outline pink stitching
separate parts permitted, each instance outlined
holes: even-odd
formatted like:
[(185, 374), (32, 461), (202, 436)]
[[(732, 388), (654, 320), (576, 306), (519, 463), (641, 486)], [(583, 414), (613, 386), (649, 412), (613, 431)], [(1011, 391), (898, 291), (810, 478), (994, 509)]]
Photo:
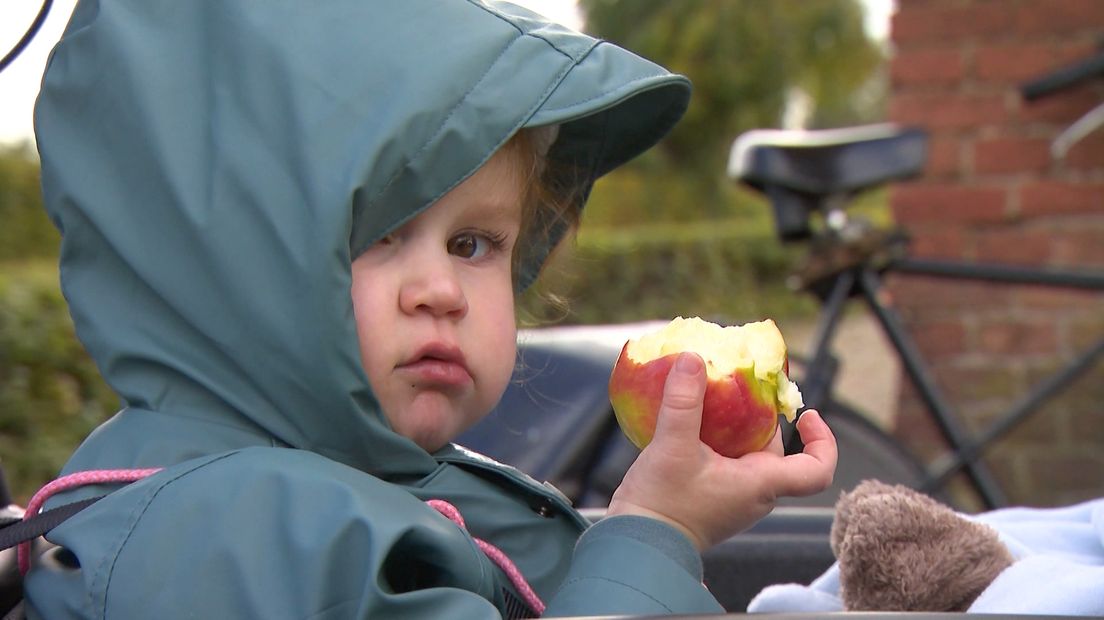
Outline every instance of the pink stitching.
[[(473, 540), (486, 556), (502, 569), (529, 607), (539, 615), (543, 614), (546, 606), (528, 583), (521, 572), (505, 553), (496, 547), (478, 538), (473, 537)], [(465, 530), (467, 529), (464, 521), (458, 509), (448, 502), (441, 500), (428, 500), (426, 503)]]
[[(37, 514), (47, 499), (60, 491), (90, 484), (121, 483), (127, 483), (136, 481), (158, 472), (162, 468), (142, 469), (96, 470), (79, 472), (67, 475), (54, 480), (43, 487), (31, 498), (24, 514), (24, 520)], [(25, 576), (30, 567), (30, 541), (19, 543), (17, 550), (17, 556), (20, 573)]]

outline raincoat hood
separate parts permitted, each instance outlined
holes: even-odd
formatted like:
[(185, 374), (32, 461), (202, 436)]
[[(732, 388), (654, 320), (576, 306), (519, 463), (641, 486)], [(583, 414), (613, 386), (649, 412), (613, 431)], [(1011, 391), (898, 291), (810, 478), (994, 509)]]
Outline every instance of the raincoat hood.
[[(271, 445), (306, 449), (379, 476), (424, 475), (436, 465), (433, 457), (389, 429), (362, 370), (350, 295), (350, 261), (379, 237), (425, 208), (472, 173), (521, 126), (561, 125), (549, 156), (584, 171), (581, 196), (595, 179), (650, 147), (664, 135), (684, 112), (690, 91), (686, 80), (620, 48), (568, 30), (516, 6), (463, 0), (236, 2), (224, 0), (82, 0), (48, 63), (35, 115), (46, 208), (63, 235), (60, 278), (79, 336), (126, 408), (95, 433), (67, 467), (164, 465), (218, 449)], [(529, 282), (545, 255), (539, 248), (524, 266), (523, 281)], [(98, 441), (111, 443), (110, 455), (91, 456)]]

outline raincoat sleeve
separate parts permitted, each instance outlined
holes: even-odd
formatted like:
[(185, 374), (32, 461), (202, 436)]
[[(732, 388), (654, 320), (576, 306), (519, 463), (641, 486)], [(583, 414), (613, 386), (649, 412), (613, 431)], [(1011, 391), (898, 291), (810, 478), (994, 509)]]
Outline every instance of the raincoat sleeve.
[(562, 587), (546, 610), (545, 616), (570, 615), (618, 614), (652, 615), (666, 613), (722, 613), (724, 609), (702, 584), (703, 570), (700, 555), (686, 537), (673, 528), (655, 520), (642, 517), (619, 516), (605, 519), (590, 528), (580, 539), (575, 551), (574, 560)]

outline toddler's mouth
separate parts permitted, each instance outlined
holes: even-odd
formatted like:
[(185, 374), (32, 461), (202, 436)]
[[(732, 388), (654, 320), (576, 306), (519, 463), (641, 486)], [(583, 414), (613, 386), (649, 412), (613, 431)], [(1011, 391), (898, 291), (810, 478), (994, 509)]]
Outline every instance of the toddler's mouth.
[(418, 349), (414, 355), (399, 364), (396, 369), (414, 381), (416, 385), (450, 387), (463, 386), (473, 381), (461, 349), (457, 347), (440, 343), (431, 343)]

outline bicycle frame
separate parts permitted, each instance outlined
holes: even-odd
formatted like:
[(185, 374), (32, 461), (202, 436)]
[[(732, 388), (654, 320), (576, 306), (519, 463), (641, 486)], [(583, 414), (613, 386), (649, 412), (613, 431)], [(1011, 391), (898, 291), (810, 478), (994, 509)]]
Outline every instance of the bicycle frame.
[(851, 296), (860, 296), (868, 309), (874, 314), (899, 357), (908, 376), (953, 452), (947, 461), (928, 468), (927, 479), (920, 489), (929, 492), (942, 488), (957, 472), (964, 471), (986, 507), (990, 509), (1006, 505), (1007, 499), (988, 467), (980, 458), (986, 449), (1037, 410), (1043, 403), (1082, 376), (1104, 355), (1104, 336), (1045, 379), (1038, 382), (1002, 416), (991, 422), (983, 432), (972, 435), (962, 427), (949, 402), (930, 375), (919, 349), (903, 325), (899, 315), (882, 296), (882, 274), (891, 272), (963, 280), (1031, 285), (1059, 288), (1104, 291), (1104, 274), (948, 260), (935, 260), (898, 257), (879, 267), (864, 263), (833, 275), (830, 291), (825, 297), (813, 341), (811, 357), (801, 389), (810, 403), (824, 403), (833, 380), (834, 364), (830, 350), (840, 318)]

